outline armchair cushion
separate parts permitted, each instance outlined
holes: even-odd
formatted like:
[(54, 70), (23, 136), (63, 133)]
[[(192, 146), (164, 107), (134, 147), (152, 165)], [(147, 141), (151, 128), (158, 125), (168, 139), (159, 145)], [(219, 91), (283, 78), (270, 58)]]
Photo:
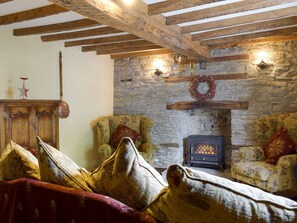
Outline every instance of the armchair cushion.
[(275, 165), (276, 164), (278, 159), (282, 156), (291, 154), (295, 153), (295, 150), (297, 146), (296, 144), (289, 136), (286, 129), (282, 126), (275, 134), (272, 138), (269, 143), (265, 148), (266, 159), (266, 163), (274, 164)]
[(111, 137), (110, 141), (110, 145), (115, 148), (117, 147), (122, 139), (122, 138), (127, 137), (131, 138), (133, 141), (136, 147), (138, 147), (140, 144), (139, 138), (140, 140), (140, 135), (139, 133), (135, 131), (123, 124), (119, 124), (116, 130)]
[(265, 160), (265, 154), (263, 148), (258, 146), (253, 146), (255, 147), (249, 146), (251, 147), (240, 147), (238, 153), (239, 151), (239, 155), (242, 160), (257, 161), (261, 161)]
[(249, 177), (256, 180), (266, 182), (268, 179), (275, 170), (276, 169), (275, 165), (273, 165), (266, 163), (262, 161), (256, 161), (252, 162), (252, 163), (248, 161), (247, 162), (241, 161), (243, 162), (235, 163), (233, 167), (235, 169), (236, 169), (237, 174), (240, 174), (244, 176)]

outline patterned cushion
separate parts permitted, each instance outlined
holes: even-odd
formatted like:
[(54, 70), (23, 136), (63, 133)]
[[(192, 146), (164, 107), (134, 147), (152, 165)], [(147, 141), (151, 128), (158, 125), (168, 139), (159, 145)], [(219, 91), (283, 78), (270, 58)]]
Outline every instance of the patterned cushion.
[(152, 215), (162, 222), (177, 222), (181, 223), (198, 222), (206, 222), (210, 223), (225, 222), (239, 223), (258, 222), (275, 222), (292, 223), (297, 221), (297, 203), (292, 200), (265, 192), (259, 189), (243, 184), (235, 182), (199, 171), (194, 170), (177, 165), (173, 165), (168, 168), (167, 175), (169, 186), (163, 189), (160, 193), (143, 211)]
[(11, 180), (19, 178), (29, 178), (36, 179), (40, 180), (40, 176), (38, 162), (37, 158), (30, 152), (19, 145), (11, 141), (7, 146), (0, 158), (0, 179), (7, 180)]
[(235, 163), (233, 164), (233, 168), (236, 169), (236, 173), (245, 176), (261, 181), (267, 181), (271, 174), (275, 172), (277, 166), (269, 164), (262, 161), (258, 161), (252, 162), (252, 163), (248, 161), (246, 162), (242, 161), (242, 162)]
[(95, 185), (95, 191), (102, 194), (107, 195), (122, 202), (135, 209), (140, 210), (146, 206), (160, 191), (166, 184), (160, 174), (144, 160), (135, 147), (132, 140), (129, 138), (124, 138), (120, 143), (118, 147), (111, 157), (98, 167), (92, 174), (92, 178)]
[(134, 143), (139, 139), (140, 135), (135, 131), (125, 125), (121, 124), (117, 127), (117, 129), (116, 130), (111, 137), (110, 144), (112, 147), (116, 148), (124, 137), (128, 137), (132, 139)]
[(117, 127), (121, 124), (123, 124), (134, 130), (134, 131), (138, 131), (140, 127), (140, 123), (141, 117), (140, 115), (116, 115), (114, 116), (109, 118), (109, 121), (110, 131), (112, 135), (116, 130)]
[(276, 164), (278, 159), (282, 156), (292, 154), (294, 153), (297, 147), (296, 143), (289, 137), (286, 129), (282, 127), (275, 133), (275, 134), (271, 139), (268, 145), (265, 147), (266, 163), (274, 164), (275, 165)]
[(86, 182), (88, 179), (88, 172), (77, 165), (68, 157), (64, 154), (51, 146), (45, 143), (38, 137), (38, 142), (39, 146), (38, 151), (38, 159), (40, 170), (41, 180), (44, 181), (60, 185), (74, 188), (86, 191), (93, 192)]

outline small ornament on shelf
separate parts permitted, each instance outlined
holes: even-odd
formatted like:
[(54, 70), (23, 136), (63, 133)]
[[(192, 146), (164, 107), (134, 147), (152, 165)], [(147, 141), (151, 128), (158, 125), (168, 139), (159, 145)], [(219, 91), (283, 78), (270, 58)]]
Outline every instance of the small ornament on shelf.
[(28, 97), (27, 92), (30, 90), (26, 88), (25, 85), (25, 81), (29, 79), (26, 77), (20, 77), (20, 78), (23, 82), (22, 88), (18, 88), (18, 89), (20, 92), (20, 97), (22, 97), (22, 99), (26, 99)]

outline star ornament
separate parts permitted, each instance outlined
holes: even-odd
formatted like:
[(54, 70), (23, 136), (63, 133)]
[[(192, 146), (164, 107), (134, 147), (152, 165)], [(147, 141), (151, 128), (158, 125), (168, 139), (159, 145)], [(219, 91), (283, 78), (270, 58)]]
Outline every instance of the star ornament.
[(24, 100), (26, 96), (27, 98), (28, 96), (27, 97), (27, 92), (30, 90), (26, 88), (25, 85), (25, 81), (29, 79), (26, 77), (22, 77), (20, 78), (23, 82), (22, 88), (18, 88), (18, 89), (20, 92), (20, 98), (21, 96)]
[(18, 89), (20, 92), (20, 97), (24, 97), (22, 98), (28, 97), (27, 92), (30, 90), (24, 87), (26, 86), (21, 87), (23, 88), (18, 88)]

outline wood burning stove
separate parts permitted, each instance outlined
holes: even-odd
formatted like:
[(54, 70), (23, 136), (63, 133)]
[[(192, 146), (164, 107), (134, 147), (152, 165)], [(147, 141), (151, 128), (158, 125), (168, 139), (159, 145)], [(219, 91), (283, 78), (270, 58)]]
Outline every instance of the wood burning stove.
[(187, 163), (188, 166), (197, 166), (204, 167), (217, 168), (222, 170), (225, 168), (224, 155), (224, 139), (222, 136), (204, 135), (189, 135), (186, 141)]

